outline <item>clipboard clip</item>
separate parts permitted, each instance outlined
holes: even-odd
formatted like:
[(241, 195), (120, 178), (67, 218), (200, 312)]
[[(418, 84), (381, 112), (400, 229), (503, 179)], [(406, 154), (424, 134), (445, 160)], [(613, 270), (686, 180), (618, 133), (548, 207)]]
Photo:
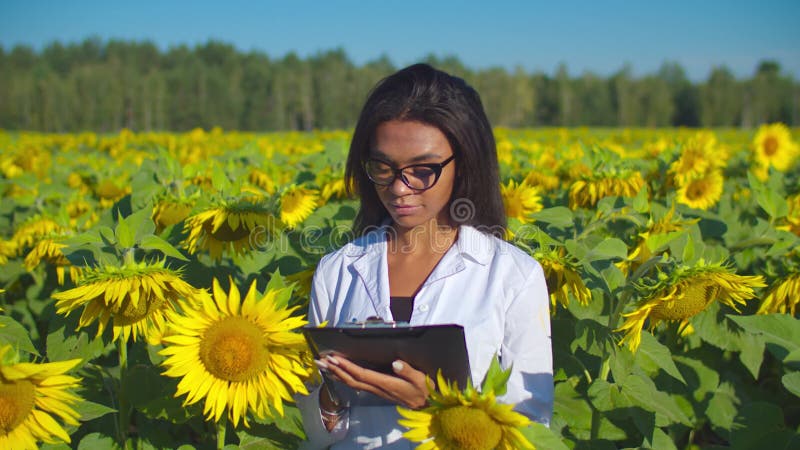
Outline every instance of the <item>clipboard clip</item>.
[(409, 324), (408, 322), (400, 321), (386, 321), (381, 318), (377, 316), (369, 316), (365, 321), (355, 322), (343, 325), (343, 327), (354, 328), (395, 328), (399, 327), (408, 326)]

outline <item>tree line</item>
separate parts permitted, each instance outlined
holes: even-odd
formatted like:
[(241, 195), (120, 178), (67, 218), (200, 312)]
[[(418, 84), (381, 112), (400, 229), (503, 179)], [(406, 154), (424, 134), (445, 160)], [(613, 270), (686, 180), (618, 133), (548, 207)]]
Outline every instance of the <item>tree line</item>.
[[(27, 46), (0, 47), (0, 129), (57, 132), (113, 132), (125, 128), (137, 131), (180, 131), (198, 127), (261, 131), (274, 130), (347, 129), (354, 125), (365, 96), (378, 80), (398, 69), (386, 56), (360, 65), (352, 63), (343, 49), (334, 49), (303, 58), (293, 53), (275, 59), (260, 51), (243, 52), (226, 43), (213, 40), (194, 47), (178, 46), (163, 51), (150, 42), (89, 39), (76, 43), (53, 42), (38, 52)], [(472, 70), (453, 57), (428, 56), (422, 60), (463, 78), (478, 90), (493, 125), (512, 127), (553, 126), (664, 127), (668, 126), (753, 127), (766, 122), (800, 123), (800, 85), (774, 61), (761, 61), (750, 79), (738, 79), (726, 66), (715, 67), (704, 82), (692, 82), (679, 64), (665, 61), (656, 73), (636, 77), (628, 64), (606, 78), (589, 72), (572, 77), (564, 64), (552, 74), (495, 68)]]

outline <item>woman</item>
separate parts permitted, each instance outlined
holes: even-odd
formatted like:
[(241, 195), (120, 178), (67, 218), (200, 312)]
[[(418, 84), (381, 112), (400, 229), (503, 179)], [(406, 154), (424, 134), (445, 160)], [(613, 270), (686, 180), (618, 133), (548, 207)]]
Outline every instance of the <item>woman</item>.
[[(380, 82), (368, 97), (353, 135), (345, 175), (346, 183), (360, 196), (361, 206), (353, 227), (359, 237), (321, 260), (314, 276), (309, 313), (310, 325), (326, 322), (332, 327), (377, 316), (383, 320), (407, 321), (414, 325), (453, 323), (464, 326), (472, 379), (476, 385), (482, 380), (494, 355), (499, 355), (502, 367), (513, 367), (507, 393), (498, 401), (516, 404), (517, 411), (548, 425), (552, 411), (553, 393), (548, 294), (541, 266), (527, 254), (502, 239), (506, 224), (501, 195), (494, 137), (477, 93), (462, 80), (420, 63), (399, 71)], [(393, 362), (394, 376), (365, 369), (343, 358), (327, 358), (316, 363), (336, 384), (335, 393), (321, 387), (299, 402), (311, 447), (408, 449), (414, 445), (403, 438), (395, 407), (424, 408), (428, 392), (424, 374), (402, 360)]]

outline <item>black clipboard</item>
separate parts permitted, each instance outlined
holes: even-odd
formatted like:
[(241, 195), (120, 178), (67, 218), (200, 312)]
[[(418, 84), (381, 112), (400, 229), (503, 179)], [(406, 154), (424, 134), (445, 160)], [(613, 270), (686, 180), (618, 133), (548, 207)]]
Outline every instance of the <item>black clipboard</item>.
[(393, 374), (391, 367), (392, 362), (398, 359), (405, 361), (415, 368), (425, 373), (435, 380), (437, 372), (440, 368), (445, 379), (457, 382), (459, 387), (464, 388), (470, 375), (469, 360), (462, 326), (453, 324), (416, 326), (395, 326), (391, 324), (376, 326), (304, 327), (303, 332), (310, 347), (316, 358), (329, 354), (342, 356), (366, 368), (386, 373)]

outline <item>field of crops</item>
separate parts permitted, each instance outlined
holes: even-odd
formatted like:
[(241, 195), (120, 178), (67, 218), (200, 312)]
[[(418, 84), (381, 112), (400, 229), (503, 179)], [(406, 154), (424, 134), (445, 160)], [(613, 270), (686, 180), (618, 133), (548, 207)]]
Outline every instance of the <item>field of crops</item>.
[[(358, 202), (346, 195), (342, 178), (349, 132), (250, 134), (199, 129), (183, 134), (121, 132), (117, 135), (0, 133), (0, 304), (0, 448), (142, 448), (295, 448), (303, 438), (302, 422), (291, 397), (313, 379), (312, 363), (297, 329), (303, 325), (311, 275), (319, 258), (353, 238), (350, 227)], [(534, 256), (544, 267), (551, 295), (556, 410), (550, 427), (526, 427), (522, 433), (539, 448), (613, 449), (618, 448), (800, 448), (800, 320), (800, 151), (796, 130), (773, 124), (756, 130), (624, 129), (576, 129), (496, 130), (509, 230), (507, 238)]]

